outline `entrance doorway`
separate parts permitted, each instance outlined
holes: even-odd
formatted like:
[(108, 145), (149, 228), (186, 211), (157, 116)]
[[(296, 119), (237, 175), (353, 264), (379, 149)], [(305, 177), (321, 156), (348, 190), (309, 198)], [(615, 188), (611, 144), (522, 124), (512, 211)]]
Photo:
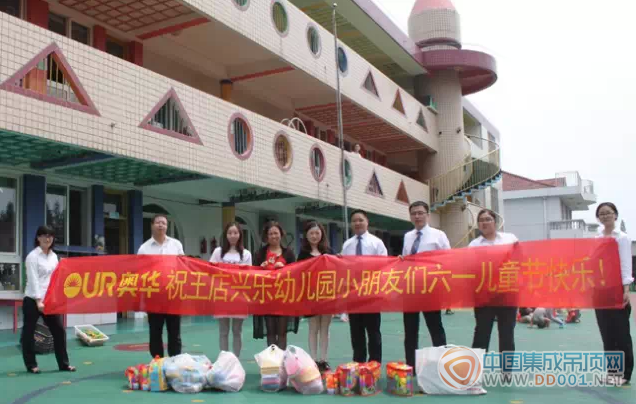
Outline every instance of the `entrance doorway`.
[(125, 191), (104, 190), (104, 206), (105, 248), (106, 252), (110, 255), (115, 255), (128, 254), (128, 205)]

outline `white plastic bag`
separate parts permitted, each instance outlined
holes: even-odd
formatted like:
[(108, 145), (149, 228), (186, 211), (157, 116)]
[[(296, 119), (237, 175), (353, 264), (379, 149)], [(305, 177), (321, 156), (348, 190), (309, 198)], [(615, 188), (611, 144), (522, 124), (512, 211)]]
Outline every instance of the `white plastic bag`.
[(460, 346), (448, 345), (441, 347), (428, 347), (416, 351), (416, 372), (418, 385), (424, 393), (434, 395), (479, 395), (488, 393), (482, 388), (483, 360), (485, 349), (473, 349)]
[(192, 356), (188, 354), (182, 354), (174, 357), (164, 359), (164, 373), (171, 388), (180, 393), (197, 393), (202, 391), (207, 385), (206, 375), (213, 365), (206, 356)]
[(285, 352), (283, 366), (293, 387), (300, 393), (305, 395), (314, 394), (321, 394), (324, 389), (320, 373), (315, 362), (308, 353), (301, 348), (290, 345)]
[(237, 392), (241, 390), (245, 382), (246, 374), (238, 358), (232, 352), (221, 351), (211, 370), (207, 373), (206, 377), (208, 384), (211, 388), (229, 392)]
[(283, 366), (284, 351), (279, 348), (275, 345), (272, 345), (259, 353), (255, 355), (255, 359), (261, 371), (261, 389), (266, 392), (276, 392), (285, 388), (287, 384), (287, 374), (284, 369)]

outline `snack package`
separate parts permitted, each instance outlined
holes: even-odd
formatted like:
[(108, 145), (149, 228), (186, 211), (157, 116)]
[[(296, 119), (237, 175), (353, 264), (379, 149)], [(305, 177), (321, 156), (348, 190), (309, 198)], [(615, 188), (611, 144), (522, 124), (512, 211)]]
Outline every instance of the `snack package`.
[(355, 362), (352, 362), (338, 366), (336, 372), (338, 379), (339, 393), (344, 396), (351, 396), (355, 395), (356, 389), (358, 384), (359, 372), (359, 364)]
[(164, 359), (164, 372), (170, 387), (174, 390), (181, 393), (197, 393), (203, 390), (207, 385), (206, 375), (212, 368), (212, 364), (206, 356), (192, 356), (188, 354), (182, 354), (174, 357)]
[(413, 368), (410, 366), (400, 362), (392, 362), (387, 364), (386, 371), (387, 369), (387, 389), (390, 394), (398, 396), (413, 396)]
[(163, 369), (164, 363), (164, 359), (157, 356), (156, 358), (152, 360), (149, 367), (150, 391), (155, 392), (160, 392), (165, 391), (169, 389), (168, 383)]
[(361, 396), (368, 396), (377, 394), (380, 390), (381, 367), (380, 363), (374, 361), (373, 361), (359, 365), (359, 388)]
[(138, 375), (138, 366), (131, 366), (126, 369), (125, 374), (125, 375), (128, 380), (128, 385), (130, 390), (139, 390)]
[(246, 374), (238, 358), (231, 352), (221, 351), (211, 370), (207, 373), (206, 377), (208, 385), (212, 388), (228, 392), (237, 392), (241, 390), (245, 382)]
[(261, 389), (266, 392), (276, 392), (285, 388), (287, 384), (287, 373), (284, 368), (283, 363), (284, 355), (284, 351), (279, 348), (275, 345), (272, 345), (254, 356), (261, 371)]
[(301, 348), (290, 345), (285, 352), (283, 362), (283, 367), (292, 385), (299, 393), (307, 395), (310, 394), (318, 394), (322, 393), (324, 389), (321, 377), (320, 372), (315, 362), (308, 353)]
[(138, 378), (139, 390), (146, 391), (150, 391), (149, 367), (149, 366), (145, 364), (142, 364), (137, 366), (138, 374)]
[(328, 372), (323, 373), (323, 378), (326, 390), (328, 395), (334, 395), (338, 393), (338, 378), (335, 372), (331, 371), (326, 371)]

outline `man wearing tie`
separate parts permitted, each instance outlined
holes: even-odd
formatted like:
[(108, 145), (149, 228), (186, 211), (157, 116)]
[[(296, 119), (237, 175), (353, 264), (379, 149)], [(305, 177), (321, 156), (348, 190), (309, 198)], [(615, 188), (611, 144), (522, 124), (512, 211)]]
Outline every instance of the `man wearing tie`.
[[(415, 229), (405, 234), (404, 238), (402, 254), (400, 258), (407, 255), (411, 255), (427, 251), (450, 249), (450, 243), (445, 233), (428, 225), (429, 213), (429, 208), (428, 204), (422, 201), (416, 201), (409, 206), (410, 219), (415, 227)], [(403, 317), (405, 337), (404, 343), (405, 349), (406, 361), (408, 365), (415, 367), (415, 352), (418, 347), (419, 327), (420, 321), (419, 312), (412, 313), (404, 313)], [(432, 340), (433, 346), (442, 346), (446, 345), (446, 337), (444, 328), (442, 322), (441, 311), (424, 311), (423, 314)]]
[[(362, 314), (349, 314), (349, 320), (354, 362), (363, 363), (370, 361), (376, 361), (382, 364), (382, 340), (380, 328), (381, 326), (381, 313), (364, 313)], [(362, 210), (354, 210), (350, 215), (353, 231), (355, 235), (345, 242), (342, 249), (342, 255), (352, 255), (387, 256), (388, 252), (382, 240), (368, 232), (368, 217), (366, 212)], [(367, 334), (368, 336), (368, 360), (367, 357)]]

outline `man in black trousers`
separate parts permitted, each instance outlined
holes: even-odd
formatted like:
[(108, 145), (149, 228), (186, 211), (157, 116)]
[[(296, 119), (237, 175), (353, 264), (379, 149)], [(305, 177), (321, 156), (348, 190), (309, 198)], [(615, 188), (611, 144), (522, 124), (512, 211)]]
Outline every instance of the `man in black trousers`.
[[(402, 254), (399, 258), (427, 251), (450, 249), (450, 244), (446, 235), (443, 231), (433, 228), (428, 225), (429, 213), (429, 208), (428, 204), (422, 201), (417, 201), (412, 203), (409, 207), (410, 218), (415, 228), (411, 231), (405, 234), (404, 238)], [(406, 359), (407, 364), (415, 368), (415, 352), (418, 348), (420, 316), (419, 312), (405, 313), (403, 314), (405, 338), (404, 342)], [(432, 341), (434, 347), (446, 345), (446, 334), (442, 323), (441, 310), (434, 311), (424, 311), (423, 313)]]
[[(382, 362), (381, 313), (364, 313), (362, 314), (349, 314), (349, 321), (354, 362), (363, 363), (370, 361)], [(342, 250), (342, 255), (351, 255), (360, 256), (364, 255), (387, 256), (388, 252), (382, 240), (368, 232), (368, 217), (366, 212), (362, 210), (354, 210), (350, 215), (354, 236), (347, 240), (344, 244)], [(367, 357), (367, 334), (368, 336), (368, 360)]]

